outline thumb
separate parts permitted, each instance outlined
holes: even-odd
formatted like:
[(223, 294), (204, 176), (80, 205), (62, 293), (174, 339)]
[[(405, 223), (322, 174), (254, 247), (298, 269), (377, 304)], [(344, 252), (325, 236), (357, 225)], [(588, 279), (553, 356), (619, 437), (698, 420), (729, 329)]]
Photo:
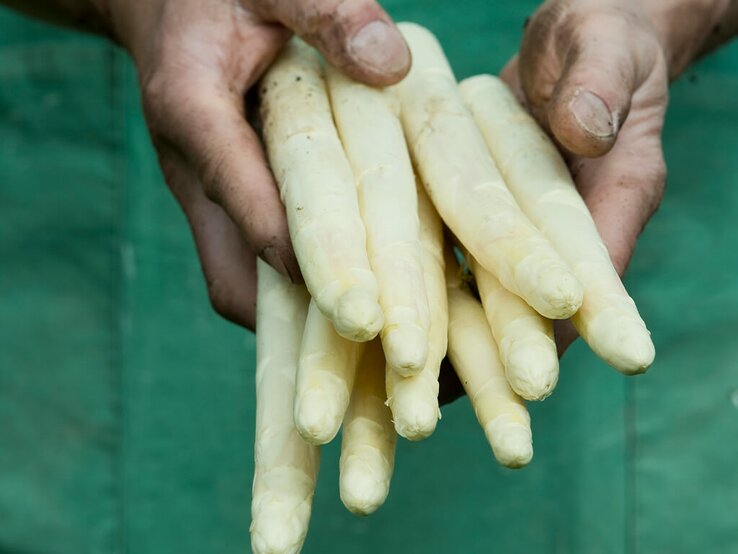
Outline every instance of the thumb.
[(575, 154), (590, 157), (602, 156), (612, 148), (621, 125), (630, 110), (631, 97), (635, 88), (633, 73), (633, 61), (623, 44), (609, 52), (597, 52), (599, 45), (581, 50), (574, 50), (554, 91), (547, 112), (548, 124), (555, 137), (566, 149)]
[(296, 0), (288, 1), (258, 0), (264, 7), (265, 15), (279, 21), (321, 52), (328, 61), (356, 80), (375, 86), (384, 86), (396, 83), (408, 72), (411, 61), (410, 52), (401, 34), (386, 12), (373, 0)]
[[(603, 11), (589, 11), (573, 20), (564, 22), (558, 27), (558, 36), (553, 40), (561, 65), (560, 74), (551, 91), (542, 116), (558, 142), (571, 153), (587, 157), (601, 157), (613, 147), (619, 131), (628, 115), (633, 94), (648, 76), (655, 63), (653, 38), (649, 33), (621, 12)], [(522, 75), (523, 85), (538, 86), (534, 75)], [(537, 64), (521, 64), (522, 72), (540, 69)], [(533, 98), (542, 96), (526, 89), (526, 94)], [(526, 56), (524, 43), (521, 59), (541, 56)], [(535, 37), (531, 37), (531, 49), (536, 48)]]

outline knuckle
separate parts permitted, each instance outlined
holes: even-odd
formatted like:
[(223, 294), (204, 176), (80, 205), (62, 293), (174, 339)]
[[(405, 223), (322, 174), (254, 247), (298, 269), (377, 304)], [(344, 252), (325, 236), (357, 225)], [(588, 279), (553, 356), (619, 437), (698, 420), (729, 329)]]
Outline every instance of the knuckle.
[(566, 11), (566, 6), (560, 2), (545, 5), (540, 9), (528, 20), (519, 54), (519, 72), (522, 87), (531, 106), (542, 106), (546, 104), (551, 96), (561, 73), (561, 60), (555, 47), (557, 43), (557, 38), (561, 33), (560, 25)]
[(160, 130), (174, 123), (181, 123), (182, 114), (185, 110), (195, 118), (199, 110), (206, 108), (208, 99), (202, 94), (198, 94), (197, 89), (191, 83), (192, 77), (184, 72), (175, 72), (162, 68), (150, 72), (142, 81), (141, 86), (142, 103), (144, 114), (150, 127)]
[(221, 204), (224, 198), (228, 193), (227, 189), (228, 177), (228, 155), (222, 152), (211, 151), (202, 153), (203, 159), (203, 164), (200, 173), (203, 190), (208, 199), (214, 202)]
[(172, 90), (176, 90), (176, 86), (171, 82), (171, 78), (164, 72), (159, 71), (155, 71), (143, 81), (141, 86), (143, 111), (149, 126), (153, 131), (157, 131), (161, 129), (168, 115), (168, 109), (171, 104), (170, 99)]
[(658, 209), (665, 191), (667, 178), (667, 170), (665, 162), (661, 156), (660, 159), (655, 163), (650, 180), (650, 185), (646, 191), (647, 197), (647, 205), (652, 216)]
[(539, 48), (544, 44), (548, 44), (551, 39), (561, 32), (561, 24), (565, 21), (568, 7), (565, 2), (555, 2), (546, 4), (526, 20), (523, 45), (527, 44), (535, 48)]

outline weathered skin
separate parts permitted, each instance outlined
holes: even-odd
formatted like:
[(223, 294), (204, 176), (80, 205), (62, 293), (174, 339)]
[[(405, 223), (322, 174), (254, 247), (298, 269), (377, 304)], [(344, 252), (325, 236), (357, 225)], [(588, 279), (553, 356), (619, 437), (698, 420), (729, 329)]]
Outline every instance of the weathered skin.
[[(110, 36), (133, 53), (142, 84), (146, 114), (167, 182), (186, 213), (195, 238), (214, 307), (223, 316), (253, 330), (255, 315), (255, 255), (259, 255), (280, 271), (300, 280), (299, 270), (289, 243), (284, 215), (258, 139), (244, 120), (243, 93), (253, 85), (292, 31), (304, 37), (353, 77), (369, 84), (389, 84), (397, 81), (409, 70), (410, 54), (384, 11), (371, 0), (280, 0), (0, 0), (3, 4), (41, 18)], [(592, 51), (590, 37), (609, 33), (613, 54), (626, 59), (625, 66), (635, 65), (642, 52), (652, 51), (654, 34), (672, 80), (693, 60), (726, 41), (738, 32), (738, 2), (734, 0), (643, 0), (638, 8), (634, 0), (548, 0), (531, 19), (524, 37), (522, 64), (516, 57), (503, 73), (506, 81), (535, 100), (530, 104), (540, 123), (548, 126), (551, 92), (564, 89), (571, 73), (563, 71), (577, 59), (584, 85), (597, 82), (601, 73), (612, 73), (617, 62), (609, 55), (599, 59), (585, 54)], [(599, 160), (571, 157), (578, 183), (619, 272), (624, 271), (639, 233), (659, 201), (663, 185), (660, 147), (654, 139), (667, 97), (657, 94), (657, 102), (647, 108), (647, 80), (624, 92), (632, 101), (629, 117), (620, 116), (618, 139), (593, 137), (568, 125), (584, 144), (563, 141), (577, 155), (605, 154), (616, 142), (624, 145)], [(382, 22), (374, 39), (364, 36), (354, 48), (348, 40), (373, 21)], [(640, 151), (644, 142), (651, 144), (640, 159), (629, 159), (628, 151)], [(618, 173), (623, 166), (634, 168), (625, 175)], [(629, 32), (623, 35), (619, 21), (624, 22)], [(525, 74), (525, 87), (520, 87), (520, 75)], [(526, 76), (546, 76), (538, 81)]]
[(480, 128), (509, 188), (524, 211), (549, 239), (569, 264), (584, 288), (584, 300), (580, 309), (571, 319), (577, 330), (597, 354), (618, 370), (627, 374), (644, 372), (654, 359), (654, 345), (633, 301), (628, 295), (611, 262), (607, 251), (598, 234), (590, 213), (575, 187), (565, 164), (553, 144), (517, 101), (504, 83), (495, 77), (482, 75), (464, 80), (460, 86), (465, 101)]
[(294, 32), (322, 51), (328, 60), (358, 81), (373, 85), (393, 84), (405, 75), (411, 62), (408, 49), (386, 12), (373, 0), (159, 0), (0, 0), (5, 4), (37, 17), (106, 35), (129, 51), (138, 69), (146, 118), (166, 181), (187, 215), (197, 246), (213, 306), (224, 317), (253, 330), (255, 324), (256, 255), (298, 283), (302, 279), (290, 242), (284, 210), (258, 137), (246, 120), (244, 97)]
[[(566, 152), (569, 167), (618, 273), (625, 272), (640, 233), (660, 203), (664, 191), (665, 171), (661, 142), (661, 131), (667, 103), (667, 86), (669, 79), (675, 79), (696, 58), (738, 33), (738, 1), (729, 0), (550, 0), (543, 4), (528, 22), (519, 55), (512, 59), (501, 75), (544, 128), (555, 137), (560, 147)], [(568, 322), (556, 322), (557, 342), (562, 353), (577, 334)]]

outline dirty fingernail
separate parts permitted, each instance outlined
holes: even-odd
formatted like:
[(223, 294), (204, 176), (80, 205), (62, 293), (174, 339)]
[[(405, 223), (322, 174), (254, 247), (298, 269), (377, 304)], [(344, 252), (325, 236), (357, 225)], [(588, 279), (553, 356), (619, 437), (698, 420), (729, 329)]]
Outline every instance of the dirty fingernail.
[(276, 247), (270, 246), (266, 246), (261, 250), (260, 257), (279, 273), (287, 277), (290, 277), (289, 272), (282, 260)]
[(614, 137), (617, 132), (617, 118), (611, 114), (605, 102), (594, 93), (581, 89), (576, 92), (569, 105), (571, 111), (580, 127), (589, 134), (597, 138), (604, 139), (608, 139)]
[(290, 280), (294, 284), (303, 284), (304, 280), (299, 265), (295, 256), (292, 254), (290, 255), (286, 255), (287, 259), (281, 258), (284, 267)]
[(398, 30), (384, 21), (376, 20), (366, 25), (350, 39), (348, 46), (349, 55), (359, 64), (377, 72), (388, 73), (395, 73), (403, 71), (407, 68), (410, 62), (410, 56), (408, 48), (404, 40)]

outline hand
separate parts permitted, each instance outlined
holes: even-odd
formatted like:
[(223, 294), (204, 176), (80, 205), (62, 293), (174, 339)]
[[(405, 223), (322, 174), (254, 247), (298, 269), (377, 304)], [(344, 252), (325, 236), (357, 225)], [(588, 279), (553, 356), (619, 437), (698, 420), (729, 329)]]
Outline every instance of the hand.
[(104, 11), (116, 38), (131, 54), (139, 71), (145, 114), (167, 183), (186, 213), (194, 236), (213, 306), (225, 318), (254, 329), (256, 288), (255, 253), (295, 281), (300, 279), (300, 272), (291, 247), (283, 206), (258, 138), (246, 122), (245, 93), (261, 75), (293, 31), (318, 48), (332, 62), (353, 77), (370, 84), (384, 85), (399, 81), (409, 68), (410, 58), (405, 43), (385, 12), (372, 0), (341, 2), (337, 0), (151, 0), (147, 1), (107, 0)]
[[(661, 141), (661, 134), (667, 102), (668, 70), (665, 50), (642, 2), (631, 0), (552, 0), (543, 4), (528, 22), (519, 55), (512, 59), (502, 72), (502, 77), (517, 93), (542, 126), (547, 129), (565, 153), (577, 186), (591, 212), (617, 270), (622, 276), (631, 257), (638, 236), (659, 205), (663, 194), (666, 173)], [(557, 328), (559, 347), (562, 353), (577, 335), (568, 323)]]

